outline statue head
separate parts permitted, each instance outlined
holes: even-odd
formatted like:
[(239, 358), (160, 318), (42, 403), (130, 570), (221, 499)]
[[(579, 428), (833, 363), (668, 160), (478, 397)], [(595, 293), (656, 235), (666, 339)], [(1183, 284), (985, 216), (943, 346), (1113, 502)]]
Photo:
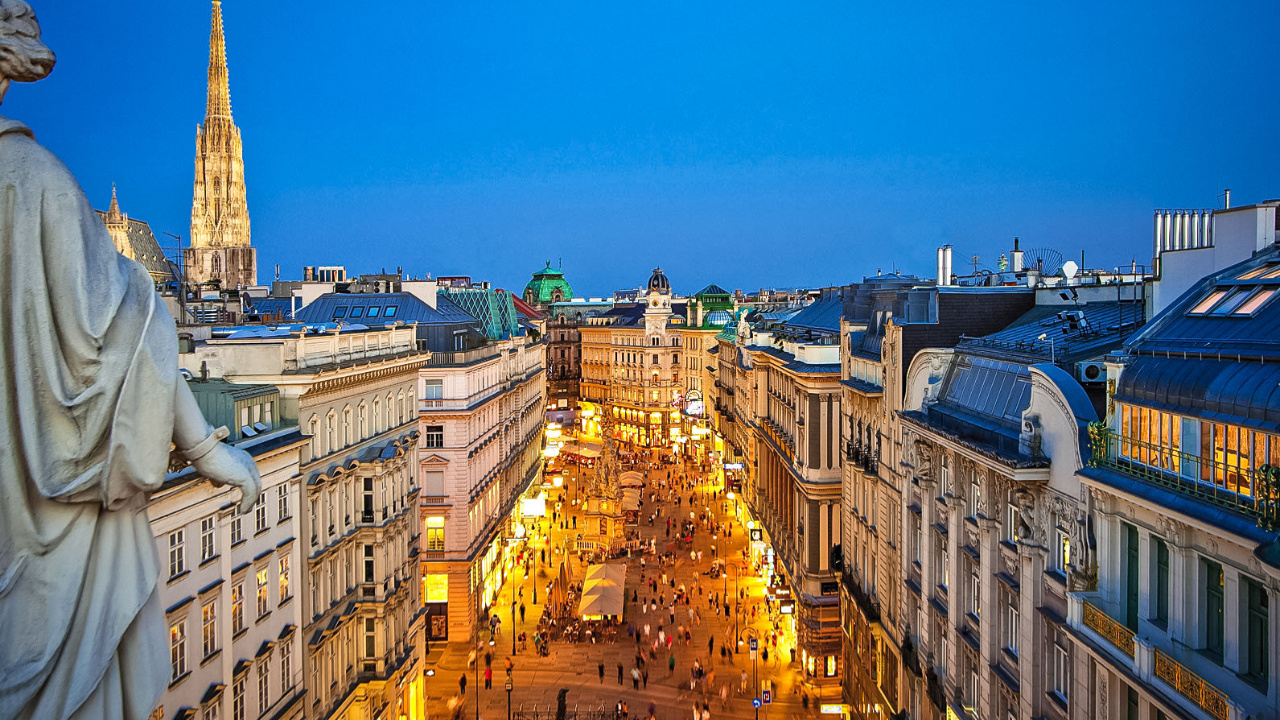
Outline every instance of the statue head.
[(56, 63), (54, 53), (40, 41), (40, 29), (34, 11), (24, 0), (0, 0), (0, 103), (11, 82), (34, 82), (46, 77)]

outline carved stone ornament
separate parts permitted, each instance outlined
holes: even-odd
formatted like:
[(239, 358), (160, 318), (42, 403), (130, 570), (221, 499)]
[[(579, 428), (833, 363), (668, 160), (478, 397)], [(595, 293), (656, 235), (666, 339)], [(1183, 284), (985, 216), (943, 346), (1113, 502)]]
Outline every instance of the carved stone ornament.
[(935, 478), (930, 444), (919, 438), (913, 438), (912, 445), (914, 453), (915, 467), (916, 475), (923, 480), (933, 481)]
[(1036, 531), (1037, 519), (1035, 515), (1035, 496), (1031, 491), (1024, 489), (1018, 489), (1015, 495), (1015, 499), (1019, 514), (1018, 521), (1018, 536), (1022, 542), (1031, 543), (1036, 542)]

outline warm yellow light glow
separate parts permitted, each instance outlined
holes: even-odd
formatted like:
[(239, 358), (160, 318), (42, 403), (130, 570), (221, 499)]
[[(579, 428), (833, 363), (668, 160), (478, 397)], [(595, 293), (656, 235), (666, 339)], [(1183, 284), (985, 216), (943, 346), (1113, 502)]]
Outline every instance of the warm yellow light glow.
[(756, 525), (756, 524), (753, 520), (749, 520), (747, 523), (747, 527), (749, 530), (754, 529), (755, 529)]
[(557, 487), (561, 487), (564, 482), (564, 478), (561, 476), (556, 476), (552, 478), (553, 482), (553, 486)]
[(730, 500), (734, 500), (735, 498), (735, 493), (732, 491), (728, 491), (726, 497)]

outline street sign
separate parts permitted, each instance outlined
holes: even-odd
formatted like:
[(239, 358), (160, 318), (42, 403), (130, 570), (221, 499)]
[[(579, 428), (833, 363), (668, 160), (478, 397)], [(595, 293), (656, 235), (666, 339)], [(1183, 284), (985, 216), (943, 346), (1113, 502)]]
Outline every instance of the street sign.
[(505, 690), (510, 693), (513, 689), (513, 684), (512, 680), (509, 676), (505, 683)]
[(752, 652), (758, 650), (758, 638), (749, 638), (749, 648)]
[(760, 698), (753, 698), (752, 700), (752, 704), (754, 708), (760, 708), (761, 706), (761, 702)]
[(772, 704), (772, 691), (767, 689), (762, 691), (763, 704)]

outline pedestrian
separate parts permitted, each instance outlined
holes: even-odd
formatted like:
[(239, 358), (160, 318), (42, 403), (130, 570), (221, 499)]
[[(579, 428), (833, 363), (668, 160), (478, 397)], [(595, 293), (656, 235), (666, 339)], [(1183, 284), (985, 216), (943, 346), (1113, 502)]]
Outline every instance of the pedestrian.
[[(521, 623), (525, 621), (526, 609), (525, 605), (522, 601), (519, 606), (519, 611)], [(523, 592), (523, 587), (520, 591)]]
[(484, 675), (485, 683), (485, 689), (487, 690), (492, 689), (492, 667), (486, 667)]
[(641, 675), (639, 669), (633, 666), (631, 673), (633, 684), (633, 690), (638, 691), (639, 689)]
[[(598, 663), (598, 672), (600, 684), (603, 684), (603, 680), (605, 672), (605, 667), (603, 662)], [(464, 686), (465, 684), (465, 675), (464, 677)]]
[(642, 679), (644, 688), (647, 690), (647, 683), (649, 678), (649, 674), (647, 666), (642, 673)]
[(624, 675), (624, 670), (623, 665), (620, 661), (617, 665), (617, 673), (618, 681), (619, 685), (623, 685)]
[(708, 654), (713, 656), (714, 652), (714, 636), (708, 638)]
[[(675, 663), (675, 659), (673, 654), (669, 655), (668, 666), (669, 671), (668, 675), (670, 676), (674, 673)], [(465, 691), (465, 674), (463, 677), (463, 688)]]
[(460, 677), (459, 683), (460, 689), (460, 696), (465, 695), (466, 686), (467, 684), (467, 678), (464, 672)]

